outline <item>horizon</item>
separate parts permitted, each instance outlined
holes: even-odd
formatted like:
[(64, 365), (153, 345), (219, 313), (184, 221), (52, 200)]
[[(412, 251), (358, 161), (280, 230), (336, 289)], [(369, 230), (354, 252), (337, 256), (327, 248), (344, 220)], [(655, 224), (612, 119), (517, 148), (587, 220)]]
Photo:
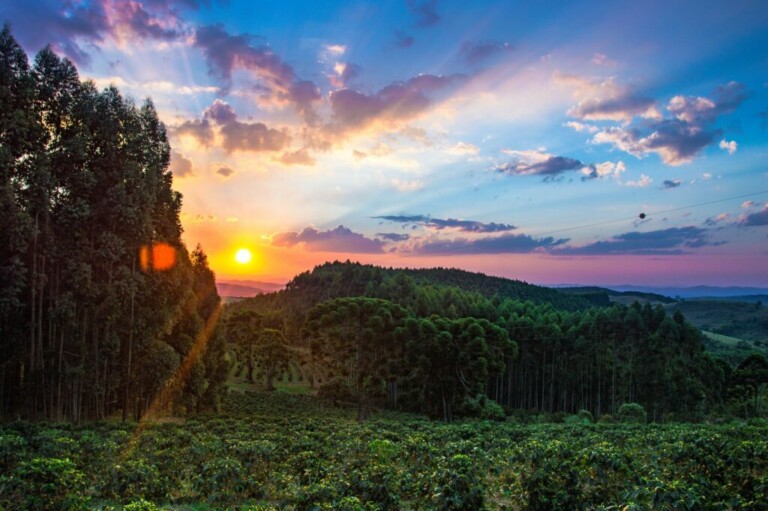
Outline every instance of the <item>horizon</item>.
[[(376, 5), (348, 0), (328, 6), (304, 1), (282, 8), (260, 2), (149, 1), (124, 3), (113, 0), (73, 3), (38, 0), (6, 2), (0, 14), (30, 56), (48, 44), (75, 63), (82, 79), (92, 79), (100, 89), (111, 84), (138, 101), (151, 96), (168, 130), (175, 189), (183, 193), (182, 225), (187, 246), (201, 244), (221, 280), (287, 280), (331, 259), (398, 267), (452, 267), (549, 286), (571, 281), (604, 287), (642, 281), (647, 287), (737, 286), (768, 287), (768, 141), (768, 53), (768, 13), (761, 2), (750, 1), (727, 7), (715, 2), (682, 2), (673, 11), (660, 1), (626, 7), (595, 2), (563, 4), (559, 9), (486, 1), (468, 6), (458, 1), (414, 0)], [(234, 259), (245, 248), (249, 256)]]

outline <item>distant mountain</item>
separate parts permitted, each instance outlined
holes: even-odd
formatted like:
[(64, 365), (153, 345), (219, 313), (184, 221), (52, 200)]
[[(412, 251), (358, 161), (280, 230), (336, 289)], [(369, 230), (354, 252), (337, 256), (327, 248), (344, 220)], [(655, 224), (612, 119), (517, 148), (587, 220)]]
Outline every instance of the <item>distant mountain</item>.
[(763, 295), (768, 294), (768, 288), (745, 287), (731, 286), (727, 287), (707, 286), (681, 287), (658, 287), (627, 285), (622, 285), (618, 286), (604, 286), (607, 288), (622, 292), (631, 291), (637, 291), (645, 293), (651, 293), (663, 295), (670, 297), (693, 298), (718, 298), (741, 297), (753, 295)]
[(252, 297), (261, 294), (280, 290), (284, 288), (284, 284), (273, 283), (260, 281), (242, 280), (217, 280), (217, 289), (220, 296), (225, 297)]

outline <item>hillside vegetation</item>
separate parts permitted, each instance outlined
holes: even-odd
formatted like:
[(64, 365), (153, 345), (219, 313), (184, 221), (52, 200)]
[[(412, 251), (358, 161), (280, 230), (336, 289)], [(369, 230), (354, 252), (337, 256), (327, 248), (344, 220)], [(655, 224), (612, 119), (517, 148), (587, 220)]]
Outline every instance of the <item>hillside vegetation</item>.
[[(458, 270), (401, 270), (339, 262), (325, 264), (296, 277), (280, 292), (250, 298), (228, 306), (226, 331), (230, 341), (239, 345), (242, 358), (257, 366), (260, 349), (259, 330), (267, 328), (284, 331), (287, 344), (305, 353), (296, 359), (305, 379), (323, 395), (357, 403), (360, 419), (366, 418), (372, 408), (381, 407), (422, 413), (448, 421), (461, 416), (494, 417), (512, 410), (569, 415), (585, 409), (594, 416), (615, 415), (623, 403), (636, 402), (645, 407), (651, 420), (664, 420), (672, 417), (696, 419), (714, 413), (760, 414), (760, 383), (749, 379), (744, 371), (706, 353), (700, 332), (678, 312), (670, 315), (660, 304), (587, 308), (580, 297), (513, 281), (500, 286), (497, 279), (475, 274), (464, 275)], [(452, 285), (464, 281), (472, 282), (471, 291)], [(511, 299), (495, 293), (499, 288), (516, 297)], [(572, 309), (558, 310), (553, 303)]]

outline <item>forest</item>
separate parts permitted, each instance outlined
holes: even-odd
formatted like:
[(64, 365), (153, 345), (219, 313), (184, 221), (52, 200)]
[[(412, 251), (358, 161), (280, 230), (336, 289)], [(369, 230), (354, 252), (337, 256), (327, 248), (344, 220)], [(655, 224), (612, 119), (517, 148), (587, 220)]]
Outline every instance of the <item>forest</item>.
[[(194, 411), (216, 404), (226, 372), (223, 342), (207, 324), (216, 322), (220, 302), (206, 256), (199, 246), (190, 253), (181, 241), (181, 195), (173, 189), (169, 166), (170, 146), (151, 99), (138, 106), (113, 87), (98, 92), (92, 82), (82, 82), (71, 62), (59, 58), (49, 47), (39, 52), (31, 64), (6, 25), (0, 34), (0, 316), (0, 416), (39, 420), (96, 420), (120, 413), (123, 419), (142, 417), (151, 407), (175, 406)], [(154, 399), (162, 393), (165, 403)]]
[(225, 318), (227, 337), (240, 346), (241, 359), (252, 360), (253, 345), (259, 353), (260, 329), (281, 329), (308, 376), (321, 395), (330, 394), (356, 402), (364, 419), (372, 405), (424, 414), (450, 422), (454, 416), (495, 416), (513, 412), (570, 415), (583, 410), (595, 417), (616, 415), (621, 404), (636, 403), (646, 409), (650, 421), (701, 420), (709, 416), (736, 414), (747, 418), (761, 413), (759, 395), (768, 375), (765, 358), (754, 353), (733, 366), (705, 351), (700, 332), (677, 311), (669, 315), (661, 305), (594, 305), (600, 296), (573, 295), (509, 280), (499, 287), (499, 279), (453, 269), (409, 270), (387, 269), (353, 262), (324, 264), (291, 280), (283, 291), (246, 299), (229, 306)]

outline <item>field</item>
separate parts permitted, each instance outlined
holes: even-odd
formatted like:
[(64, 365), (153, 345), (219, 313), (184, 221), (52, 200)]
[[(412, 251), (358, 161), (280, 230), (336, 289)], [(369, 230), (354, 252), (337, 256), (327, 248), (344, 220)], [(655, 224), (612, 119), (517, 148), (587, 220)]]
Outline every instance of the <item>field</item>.
[(107, 421), (83, 425), (11, 423), (0, 425), (0, 505), (8, 509), (198, 510), (215, 509), (333, 509), (356, 510), (415, 509), (768, 509), (768, 444), (764, 422), (716, 425), (544, 424), (472, 421), (444, 424), (390, 412), (376, 414), (371, 422), (356, 423), (353, 409), (331, 407), (311, 396), (277, 392), (231, 392), (221, 413), (138, 425)]

